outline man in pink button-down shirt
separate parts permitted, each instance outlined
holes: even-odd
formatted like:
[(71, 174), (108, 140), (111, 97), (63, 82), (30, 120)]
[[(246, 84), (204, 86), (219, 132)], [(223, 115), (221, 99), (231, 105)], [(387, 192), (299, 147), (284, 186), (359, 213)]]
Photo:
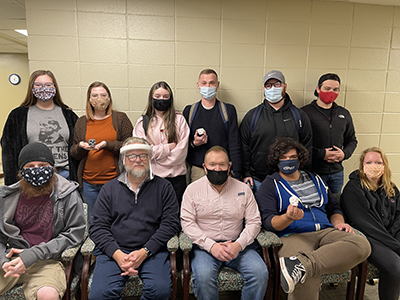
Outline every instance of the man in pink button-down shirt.
[(263, 299), (266, 290), (268, 278), (268, 271), (262, 259), (256, 251), (256, 244), (254, 240), (260, 230), (261, 220), (257, 204), (250, 188), (246, 184), (228, 176), (231, 167), (226, 150), (218, 146), (214, 146), (205, 153), (205, 161), (203, 165), (206, 175), (188, 186), (184, 194), (181, 211), (181, 222), (184, 233), (193, 241), (193, 257), (191, 261), (195, 297), (200, 300), (218, 299), (217, 274), (220, 267), (224, 265), (240, 272), (244, 282), (242, 293), (242, 299)]

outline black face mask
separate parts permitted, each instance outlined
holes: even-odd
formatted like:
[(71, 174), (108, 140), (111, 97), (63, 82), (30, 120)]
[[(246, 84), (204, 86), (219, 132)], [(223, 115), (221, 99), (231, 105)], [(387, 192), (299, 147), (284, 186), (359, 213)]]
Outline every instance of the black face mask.
[(153, 105), (156, 110), (161, 111), (167, 111), (171, 104), (171, 99), (165, 99), (167, 100), (161, 99), (157, 99), (153, 98)]
[(228, 177), (228, 170), (224, 171), (219, 171), (211, 170), (207, 169), (207, 177), (210, 182), (214, 185), (221, 185), (225, 183), (227, 181)]

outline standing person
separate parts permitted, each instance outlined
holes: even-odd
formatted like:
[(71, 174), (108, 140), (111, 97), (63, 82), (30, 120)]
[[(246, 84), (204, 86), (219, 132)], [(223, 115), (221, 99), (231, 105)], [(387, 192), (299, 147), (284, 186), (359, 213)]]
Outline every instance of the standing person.
[(231, 166), (229, 162), (227, 150), (219, 146), (214, 146), (206, 152), (203, 165), (206, 175), (188, 186), (185, 192), (181, 212), (181, 222), (184, 233), (193, 241), (193, 257), (191, 261), (193, 273), (194, 290), (196, 298), (201, 300), (218, 299), (217, 273), (220, 267), (224, 265), (234, 269), (241, 273), (244, 282), (242, 290), (242, 300), (260, 300), (264, 298), (268, 281), (268, 270), (260, 255), (255, 250), (254, 240), (259, 232), (261, 223), (260, 214), (253, 194), (250, 188), (240, 181), (234, 179), (229, 176)]
[(125, 113), (116, 111), (112, 109), (112, 98), (111, 93), (106, 84), (97, 81), (90, 84), (87, 91), (86, 116), (80, 117), (76, 123), (73, 142), (71, 149), (71, 154), (75, 159), (80, 160), (77, 176), (82, 192), (83, 201), (88, 204), (89, 217), (92, 219), (93, 207), (101, 188), (105, 183), (119, 175), (121, 171), (119, 168), (119, 151), (124, 140), (131, 136), (133, 128), (132, 124)]
[(179, 209), (175, 192), (170, 182), (151, 173), (150, 158), (152, 154), (152, 148), (148, 142), (142, 138), (130, 137), (124, 143), (120, 150), (124, 170), (121, 175), (105, 184), (101, 190), (94, 208), (94, 217), (89, 232), (91, 238), (97, 247), (93, 253), (97, 256), (90, 293), (90, 300), (111, 299), (121, 299), (120, 293), (130, 275), (138, 274), (144, 283), (143, 292), (141, 299), (164, 300), (169, 299), (171, 291), (170, 264), (168, 257), (167, 242), (179, 229), (179, 221), (178, 217)]
[(308, 116), (294, 105), (286, 92), (287, 86), (284, 75), (279, 71), (273, 70), (264, 75), (264, 87), (263, 87), (265, 98), (263, 103), (252, 109), (246, 114), (240, 126), (242, 154), (243, 181), (253, 187), (253, 192), (256, 194), (262, 182), (266, 176), (273, 173), (267, 163), (269, 148), (278, 137), (290, 137), (304, 145), (310, 151), (312, 147), (312, 130)]
[(387, 156), (381, 148), (373, 147), (363, 151), (360, 158), (359, 169), (352, 172), (341, 196), (341, 205), (346, 218), (352, 226), (356, 228), (365, 234), (371, 245), (372, 252), (368, 259), (371, 263), (377, 267), (379, 271), (379, 300), (398, 300), (400, 295), (400, 194), (398, 189), (395, 184), (391, 181), (391, 173)]
[(217, 73), (211, 69), (203, 69), (200, 73), (197, 85), (200, 91), (201, 99), (199, 102), (186, 106), (183, 113), (190, 127), (189, 143), (187, 161), (191, 166), (191, 183), (205, 175), (202, 165), (206, 151), (213, 146), (218, 145), (227, 150), (229, 158), (232, 163), (233, 177), (239, 179), (241, 178), (241, 167), (240, 140), (237, 121), (237, 112), (233, 105), (219, 101), (216, 97), (219, 84)]
[(162, 81), (156, 83), (151, 87), (148, 98), (148, 102), (145, 115), (141, 116), (137, 121), (133, 132), (133, 136), (141, 137), (147, 139), (152, 146), (153, 151), (151, 159), (152, 173), (170, 181), (176, 191), (179, 204), (181, 203), (183, 194), (186, 187), (186, 158), (188, 146), (189, 128), (183, 115), (175, 110), (172, 90), (166, 82)]
[(55, 166), (57, 173), (66, 178), (72, 180), (77, 180), (76, 172), (78, 163), (74, 158), (70, 156), (69, 151), (72, 144), (74, 127), (78, 117), (62, 100), (57, 82), (53, 73), (48, 70), (36, 70), (31, 74), (28, 85), (27, 95), (21, 105), (10, 112), (4, 127), (1, 140), (4, 180), (6, 185), (10, 185), (18, 181), (18, 155), (23, 147), (29, 143), (39, 141), (47, 145), (52, 152), (55, 162)]
[(288, 137), (277, 139), (271, 147), (268, 162), (275, 173), (266, 177), (260, 187), (257, 198), (263, 225), (268, 230), (276, 233), (281, 238), (283, 245), (279, 250), (281, 273), (281, 286), (286, 293), (290, 293), (288, 300), (318, 300), (322, 274), (340, 273), (350, 269), (366, 259), (370, 253), (370, 245), (366, 239), (355, 234), (350, 225), (345, 223), (340, 207), (335, 198), (321, 178), (310, 173), (302, 170), (308, 159), (307, 149), (302, 145)]
[(26, 299), (49, 300), (58, 300), (62, 298), (66, 288), (66, 282), (64, 267), (60, 261), (61, 255), (64, 250), (77, 246), (83, 240), (86, 224), (82, 202), (78, 190), (77, 183), (69, 181), (54, 172), (54, 158), (50, 149), (42, 143), (34, 142), (23, 147), (19, 155), (18, 166), (20, 179), (16, 184), (0, 187), (0, 223), (0, 296), (17, 285), (21, 283)]
[(308, 115), (312, 126), (313, 136), (312, 171), (320, 175), (327, 184), (332, 193), (341, 193), (343, 182), (343, 168), (342, 161), (351, 157), (357, 145), (357, 141), (352, 118), (348, 110), (334, 102), (338, 96), (340, 89), (340, 77), (336, 74), (328, 73), (323, 75), (319, 78), (318, 85), (314, 93), (318, 98), (301, 109)]

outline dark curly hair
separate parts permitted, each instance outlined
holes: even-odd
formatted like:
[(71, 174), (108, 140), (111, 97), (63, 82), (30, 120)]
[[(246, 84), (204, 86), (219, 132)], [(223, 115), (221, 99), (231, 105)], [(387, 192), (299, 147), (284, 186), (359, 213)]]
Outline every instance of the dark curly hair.
[(308, 151), (303, 145), (289, 137), (285, 137), (281, 138), (277, 138), (274, 143), (270, 146), (269, 151), (268, 159), (267, 161), (271, 168), (274, 172), (279, 170), (278, 165), (280, 157), (281, 157), (288, 152), (293, 149), (297, 151), (299, 162), (299, 168), (301, 169), (307, 164), (308, 160)]

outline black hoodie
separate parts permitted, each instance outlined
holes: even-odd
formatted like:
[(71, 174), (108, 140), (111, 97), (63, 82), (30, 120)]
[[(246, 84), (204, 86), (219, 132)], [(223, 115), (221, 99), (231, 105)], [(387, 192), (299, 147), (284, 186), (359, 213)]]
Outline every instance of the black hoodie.
[(388, 197), (382, 187), (374, 192), (362, 187), (358, 169), (350, 174), (348, 183), (346, 185), (341, 196), (341, 206), (346, 220), (350, 225), (364, 233), (367, 238), (372, 238), (378, 241), (400, 255), (400, 197), (399, 190), (395, 187), (395, 197)]

